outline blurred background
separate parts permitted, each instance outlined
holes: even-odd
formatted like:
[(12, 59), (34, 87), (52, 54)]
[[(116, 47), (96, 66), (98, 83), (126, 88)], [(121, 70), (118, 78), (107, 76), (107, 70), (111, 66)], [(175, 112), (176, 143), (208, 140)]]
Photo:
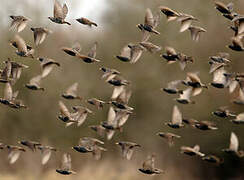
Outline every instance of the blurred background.
[[(0, 138), (3, 143), (17, 145), (18, 141), (23, 139), (37, 141), (57, 147), (58, 151), (44, 167), (40, 162), (40, 153), (27, 152), (22, 154), (19, 160), (13, 165), (8, 165), (6, 150), (0, 151), (0, 179), (49, 179), (62, 178), (54, 171), (60, 164), (62, 152), (71, 152), (73, 169), (79, 173), (75, 176), (61, 177), (65, 179), (132, 179), (186, 179), (190, 180), (211, 179), (243, 179), (244, 160), (227, 155), (220, 150), (229, 146), (230, 132), (235, 132), (239, 138), (240, 149), (244, 148), (244, 137), (243, 126), (234, 125), (226, 119), (221, 119), (214, 116), (210, 113), (221, 106), (228, 106), (232, 111), (239, 113), (243, 112), (243, 106), (232, 105), (231, 100), (235, 94), (230, 96), (227, 89), (217, 89), (210, 87), (199, 95), (193, 98), (197, 103), (193, 105), (180, 105), (174, 100), (176, 96), (161, 92), (160, 88), (165, 87), (170, 80), (185, 79), (186, 73), (199, 71), (202, 82), (207, 84), (211, 82), (213, 76), (209, 74), (209, 56), (215, 55), (219, 52), (228, 52), (233, 65), (226, 70), (230, 71), (243, 72), (243, 54), (229, 50), (227, 46), (233, 33), (229, 28), (231, 22), (224, 18), (214, 7), (214, 1), (210, 0), (155, 0), (151, 1), (145, 0), (77, 0), (67, 1), (59, 0), (60, 3), (67, 3), (69, 10), (66, 21), (71, 22), (72, 26), (53, 24), (47, 17), (53, 15), (53, 0), (21, 0), (1, 1), (0, 14), (0, 38), (1, 46), (0, 53), (2, 62), (8, 58), (27, 65), (31, 67), (24, 70), (20, 79), (14, 87), (14, 90), (20, 90), (19, 96), (29, 108), (29, 110), (16, 110), (0, 105)], [(79, 94), (86, 99), (94, 97), (107, 101), (111, 98), (113, 88), (101, 79), (102, 73), (98, 70), (102, 66), (118, 69), (126, 79), (132, 82), (130, 87), (133, 91), (129, 105), (136, 109), (125, 125), (123, 133), (116, 133), (111, 142), (104, 139), (107, 150), (100, 161), (94, 161), (90, 154), (80, 154), (70, 148), (77, 144), (80, 137), (89, 136), (99, 138), (88, 126), (98, 124), (107, 119), (108, 106), (102, 110), (98, 110), (83, 101), (83, 104), (94, 111), (95, 115), (89, 115), (85, 123), (80, 127), (72, 126), (66, 129), (64, 123), (56, 118), (59, 112), (58, 101), (62, 99), (67, 106), (80, 105), (80, 101), (68, 101), (61, 98), (62, 92), (75, 82), (79, 82)], [(162, 13), (160, 24), (157, 30), (161, 32), (161, 36), (152, 36), (150, 41), (163, 47), (172, 46), (178, 51), (194, 57), (195, 63), (189, 64), (185, 70), (181, 71), (178, 64), (167, 65), (165, 60), (160, 57), (163, 50), (155, 54), (144, 53), (140, 60), (135, 64), (124, 63), (114, 58), (126, 44), (140, 42), (141, 34), (136, 25), (144, 22), (145, 8), (150, 8), (154, 13), (161, 4), (177, 11), (193, 15), (201, 21), (195, 23), (208, 31), (201, 36), (200, 42), (196, 43), (190, 39), (190, 32), (179, 33), (180, 24), (176, 21), (168, 23)], [(11, 22), (10, 15), (22, 15), (32, 19), (28, 26), (20, 35), (29, 44), (35, 48), (35, 57), (46, 57), (54, 59), (61, 63), (61, 68), (55, 68), (48, 77), (42, 81), (42, 86), (47, 90), (43, 92), (30, 91), (23, 86), (31, 78), (40, 73), (40, 65), (36, 59), (18, 57), (15, 53), (15, 49), (9, 45), (9, 40), (14, 37), (14, 32), (8, 30)], [(163, 123), (171, 121), (172, 111), (174, 104), (177, 104), (185, 118), (193, 118), (199, 120), (207, 120), (217, 123), (219, 130), (215, 131), (202, 131), (188, 127), (176, 130), (170, 128)], [(82, 45), (82, 52), (86, 53), (95, 41), (98, 41), (97, 58), (102, 60), (102, 63), (87, 64), (62, 52), (60, 48), (64, 46), (71, 47), (76, 41)], [(204, 162), (199, 158), (182, 155), (179, 150), (182, 145), (191, 146), (199, 144), (203, 153), (215, 154), (226, 159), (224, 164), (217, 166)], [(144, 160), (151, 153), (157, 154), (156, 167), (165, 170), (165, 174), (157, 176), (148, 176), (140, 173), (137, 169), (141, 167)], [(131, 161), (122, 160), (120, 149), (114, 144), (118, 141), (130, 141), (139, 143), (143, 148), (137, 149)], [(45, 27), (53, 31), (40, 46), (35, 47), (31, 27)], [(175, 142), (175, 146), (170, 148), (165, 141), (155, 134), (160, 131), (173, 132), (183, 137)], [(78, 23), (75, 19), (83, 16), (98, 23), (98, 28), (90, 28)], [(234, 0), (234, 10), (240, 14), (244, 14), (244, 0)], [(0, 93), (2, 96), (4, 87), (1, 84)], [(223, 0), (224, 4), (230, 1)]]

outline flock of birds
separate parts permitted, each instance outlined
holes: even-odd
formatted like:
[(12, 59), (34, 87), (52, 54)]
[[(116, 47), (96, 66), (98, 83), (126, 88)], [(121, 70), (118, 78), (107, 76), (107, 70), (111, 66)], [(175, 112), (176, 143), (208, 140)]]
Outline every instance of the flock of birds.
[[(101, 67), (102, 77), (106, 82), (114, 87), (114, 89), (110, 100), (106, 102), (95, 98), (87, 99), (86, 102), (94, 106), (98, 109), (102, 109), (106, 104), (110, 105), (107, 121), (102, 122), (98, 125), (88, 126), (102, 137), (106, 136), (107, 140), (110, 140), (116, 132), (123, 132), (123, 126), (133, 112), (134, 108), (129, 106), (129, 100), (132, 94), (128, 87), (132, 83), (121, 76), (119, 70)], [(167, 7), (160, 6), (156, 14), (154, 16), (149, 8), (146, 12), (144, 24), (138, 24), (137, 26), (142, 33), (142, 38), (141, 42), (134, 44), (129, 43), (124, 47), (116, 58), (124, 62), (135, 63), (138, 61), (144, 51), (155, 53), (160, 51), (161, 47), (154, 44), (148, 41), (151, 35), (161, 35), (156, 29), (159, 23), (161, 14), (166, 15), (167, 21), (179, 21), (181, 24), (180, 32), (190, 31), (192, 40), (199, 41), (201, 33), (207, 32), (204, 28), (192, 25), (198, 19), (191, 15), (175, 11)], [(228, 53), (219, 53), (218, 55), (210, 57), (210, 73), (213, 74), (213, 81), (209, 84), (216, 88), (229, 88), (229, 92), (233, 93), (238, 87), (239, 91), (239, 95), (232, 103), (244, 105), (244, 74), (226, 71), (224, 66), (229, 66), (231, 61)], [(13, 92), (13, 87), (20, 78), (22, 71), (29, 66), (8, 59), (4, 61), (5, 65), (4, 69), (0, 73), (0, 82), (5, 84), (4, 95), (0, 99), (0, 103), (14, 109), (28, 108), (21, 100), (17, 99), (18, 91)], [(202, 83), (197, 72), (188, 72), (185, 80), (177, 80), (168, 83), (167, 87), (162, 88), (162, 91), (171, 94), (179, 94), (179, 98), (175, 99), (178, 103), (187, 104), (196, 103), (190, 98), (200, 94), (204, 88), (208, 89), (208, 85)], [(227, 5), (217, 1), (214, 6), (224, 17), (230, 20), (234, 25), (230, 27), (234, 32), (234, 36), (231, 38), (232, 44), (227, 46), (234, 51), (244, 51), (242, 40), (244, 33), (244, 16), (240, 15), (234, 11), (232, 2)], [(15, 48), (17, 56), (34, 58), (34, 49), (26, 43), (19, 33), (25, 29), (30, 19), (23, 16), (9, 16), (12, 20), (11, 29), (18, 32), (9, 43)], [(84, 106), (74, 106), (71, 111), (61, 100), (58, 103), (60, 111), (58, 118), (65, 123), (67, 127), (75, 124), (80, 127), (84, 122), (88, 115), (94, 112)], [(181, 128), (186, 125), (202, 130), (218, 130), (217, 126), (213, 122), (207, 121), (199, 121), (192, 119), (183, 119), (182, 114), (176, 104), (173, 108), (172, 118), (171, 122), (165, 123), (171, 128)], [(44, 57), (38, 57), (41, 68), (41, 73), (32, 78), (25, 86), (31, 90), (45, 90), (41, 85), (42, 79), (48, 76), (53, 69), (60, 66), (60, 63), (52, 59)], [(108, 151), (103, 147), (104, 141), (90, 137), (82, 137), (78, 145), (71, 147), (76, 151), (82, 153), (91, 153), (96, 160), (100, 159), (103, 151)], [(74, 58), (83, 60), (86, 63), (94, 63), (102, 61), (96, 58), (97, 41), (91, 48), (87, 55), (82, 53), (80, 44), (78, 42), (71, 47), (64, 47), (60, 49), (68, 55)], [(180, 68), (184, 70), (187, 64), (195, 62), (192, 57), (176, 51), (173, 47), (165, 47), (165, 52), (161, 56), (170, 64), (177, 62), (180, 64)], [(50, 158), (51, 154), (58, 150), (54, 147), (43, 145), (38, 142), (25, 140), (18, 142), (33, 151), (40, 150), (42, 154), (42, 165), (46, 164)], [(223, 163), (223, 159), (214, 155), (201, 153), (199, 144), (192, 147), (182, 146), (180, 149), (182, 153), (192, 156), (199, 156), (202, 160), (217, 164)], [(54, 16), (49, 18), (53, 23), (72, 25), (65, 20), (68, 10), (66, 4), (62, 5), (56, 0), (54, 6)], [(231, 123), (239, 124), (244, 123), (244, 113), (236, 114), (232, 112), (226, 107), (221, 107), (212, 114), (224, 118), (232, 117)], [(138, 170), (146, 174), (159, 174), (165, 172), (155, 167), (155, 154), (151, 154), (143, 163), (142, 167)], [(0, 142), (0, 149), (9, 149), (8, 159), (11, 164), (15, 163), (19, 157), (21, 153), (27, 151), (21, 146), (7, 145)], [(244, 151), (238, 149), (239, 144), (237, 135), (233, 132), (231, 132), (229, 148), (223, 150), (224, 152), (232, 154), (238, 157), (244, 157)], [(115, 143), (121, 147), (123, 157), (130, 160), (136, 147), (142, 147), (138, 144), (133, 142), (122, 141)], [(75, 174), (71, 167), (71, 155), (64, 152), (61, 167), (55, 171), (64, 175)], [(34, 42), (36, 46), (40, 45), (52, 31), (42, 27), (36, 28), (31, 28), (34, 34)], [(69, 100), (77, 99), (84, 100), (77, 92), (78, 88), (78, 83), (74, 83), (62, 94), (62, 98)], [(157, 135), (167, 140), (169, 146), (173, 146), (175, 138), (180, 138), (180, 136), (169, 132), (159, 132)], [(91, 26), (98, 26), (95, 22), (83, 17), (75, 20), (84, 25)], [(182, 83), (187, 87), (184, 91), (177, 87)]]

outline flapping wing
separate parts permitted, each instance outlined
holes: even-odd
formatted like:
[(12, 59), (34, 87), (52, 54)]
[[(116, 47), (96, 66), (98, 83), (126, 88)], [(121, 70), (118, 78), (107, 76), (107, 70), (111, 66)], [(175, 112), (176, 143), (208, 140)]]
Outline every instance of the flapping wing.
[(147, 7), (146, 12), (144, 24), (152, 27), (154, 26), (154, 18), (152, 13), (150, 9), (148, 8)]
[(181, 124), (182, 122), (182, 114), (177, 106), (175, 105), (173, 108), (172, 119), (172, 123), (175, 124)]
[(57, 18), (64, 19), (65, 16), (64, 15), (63, 8), (60, 3), (56, 0), (55, 0), (54, 5), (54, 17)]
[(237, 137), (235, 133), (233, 132), (231, 132), (230, 143), (229, 149), (230, 149), (236, 152), (238, 151), (239, 142)]
[(4, 90), (4, 99), (10, 101), (12, 100), (13, 95), (13, 91), (11, 86), (10, 83), (6, 83)]
[(16, 42), (18, 51), (21, 52), (27, 53), (27, 47), (25, 42), (24, 39), (22, 39), (19, 35), (15, 35), (14, 41)]
[(71, 96), (76, 96), (77, 94), (78, 84), (76, 81), (74, 84), (69, 87), (66, 91), (66, 94), (73, 95)]
[(20, 151), (16, 150), (11, 150), (8, 155), (9, 163), (11, 164), (15, 163), (18, 159), (21, 153)]
[(71, 155), (66, 153), (64, 154), (63, 155), (62, 164), (62, 168), (63, 170), (67, 170), (67, 171), (71, 170)]
[(41, 81), (42, 77), (41, 75), (38, 75), (36, 76), (31, 79), (30, 80), (30, 84), (38, 86), (40, 86)]
[(49, 160), (51, 156), (51, 152), (52, 153), (50, 149), (46, 148), (43, 150), (42, 151), (42, 160), (41, 161), (42, 165), (45, 165)]
[(89, 57), (94, 58), (96, 57), (97, 43), (98, 42), (95, 42), (90, 51), (88, 54)]
[(59, 106), (60, 112), (63, 116), (68, 117), (70, 117), (71, 116), (69, 111), (65, 105), (62, 101), (59, 101)]

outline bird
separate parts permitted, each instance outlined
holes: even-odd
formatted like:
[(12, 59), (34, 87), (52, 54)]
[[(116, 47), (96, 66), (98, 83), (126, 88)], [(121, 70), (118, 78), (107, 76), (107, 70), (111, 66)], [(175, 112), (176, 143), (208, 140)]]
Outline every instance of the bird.
[(4, 90), (4, 94), (3, 98), (0, 98), (0, 103), (5, 104), (3, 105), (7, 105), (11, 106), (9, 105), (13, 105), (16, 103), (14, 102), (18, 94), (18, 91), (14, 92), (13, 91), (12, 87), (10, 83), (6, 83), (5, 86)]
[(104, 137), (106, 132), (106, 129), (101, 125), (92, 125), (90, 126), (89, 127), (89, 128), (96, 132), (97, 132), (98, 135), (102, 137)]
[(226, 5), (223, 3), (219, 1), (215, 1), (214, 4), (215, 2), (215, 8), (220, 12), (223, 14), (230, 14), (233, 9), (233, 5), (235, 5), (233, 3), (229, 3)]
[[(11, 85), (14, 85), (20, 78), (22, 71), (24, 68), (28, 68), (29, 66), (26, 65), (18, 62), (12, 61), (11, 60), (9, 57), (8, 60), (4, 61), (5, 65), (6, 63), (5, 69), (1, 75), (1, 76), (0, 82), (6, 82), (8, 78), (10, 81)], [(6, 77), (6, 75), (8, 76), (10, 77)]]
[(129, 100), (132, 94), (132, 91), (130, 90), (128, 90), (124, 88), (123, 89), (120, 93), (120, 94), (117, 95), (117, 97), (113, 97), (116, 95), (113, 94), (111, 98), (111, 101), (107, 103), (114, 105), (116, 108), (125, 110), (132, 111), (135, 109), (129, 106), (128, 105)]
[(182, 81), (182, 83), (188, 86), (192, 87), (192, 96), (194, 96), (198, 95), (202, 92), (202, 88), (208, 88), (207, 85), (203, 84), (200, 79), (198, 75), (200, 73), (196, 72), (189, 72), (188, 71), (186, 80)]
[(146, 14), (144, 20), (144, 24), (138, 24), (137, 27), (141, 30), (143, 34), (142, 39), (142, 41), (147, 41), (149, 38), (151, 33), (159, 35), (161, 33), (154, 29), (159, 25), (160, 17), (160, 12), (158, 12), (154, 17), (150, 9), (148, 7), (146, 10)]
[(175, 20), (179, 17), (179, 13), (167, 7), (163, 6), (159, 6), (160, 11), (164, 14), (165, 14), (168, 22)]
[(190, 31), (192, 40), (198, 42), (200, 38), (200, 34), (204, 32), (208, 32), (203, 28), (198, 26), (194, 26), (192, 25), (188, 28)]
[(179, 95), (180, 97), (176, 99), (177, 102), (183, 104), (195, 104), (195, 101), (190, 100), (190, 98), (192, 94), (192, 88), (190, 87), (185, 90), (182, 90), (184, 91), (180, 94)]
[(62, 101), (59, 101), (59, 106), (60, 114), (58, 116), (59, 119), (66, 123), (71, 122), (75, 122), (73, 117), (72, 116), (72, 115), (68, 109)]
[(120, 75), (121, 74), (118, 70), (105, 67), (102, 67), (98, 69), (101, 70), (103, 72), (102, 79), (106, 79), (112, 75)]
[(219, 52), (218, 54), (214, 56), (210, 56), (209, 59), (212, 60), (208, 63), (211, 64), (210, 62), (220, 63), (224, 63), (227, 64), (231, 62), (230, 58), (229, 60), (230, 54), (229, 53), (223, 52)]
[(39, 60), (41, 62), (42, 76), (41, 74), (42, 78), (44, 78), (53, 70), (54, 66), (56, 66), (60, 67), (60, 63), (55, 61), (55, 60), (48, 58), (43, 57), (40, 57), (36, 59)]
[(167, 132), (158, 132), (157, 135), (165, 139), (166, 139), (167, 142), (170, 147), (174, 145), (174, 139), (176, 138), (180, 138), (182, 137), (173, 133)]
[(96, 52), (97, 46), (97, 42), (95, 42), (89, 52), (88, 55), (86, 55), (80, 54), (80, 49), (81, 51), (80, 45), (77, 43), (71, 48), (66, 47), (62, 47), (61, 50), (62, 50), (69, 55), (74, 56), (82, 60), (86, 63), (89, 63), (100, 62), (101, 60), (96, 59)]
[(228, 81), (226, 76), (224, 74), (226, 73), (226, 69), (225, 71), (224, 67), (222, 67), (218, 69), (213, 72), (213, 81), (211, 83), (212, 86), (216, 88), (225, 88), (227, 84)]
[(155, 53), (161, 50), (163, 48), (160, 46), (158, 46), (152, 43), (147, 41), (143, 41), (143, 42), (138, 43), (143, 47), (149, 52), (151, 53)]
[(223, 3), (219, 1), (215, 1), (214, 4), (215, 2), (215, 7), (218, 11), (224, 15), (225, 14), (231, 14), (233, 11), (233, 6), (234, 4), (232, 2), (227, 4), (226, 6), (224, 3)]
[(27, 25), (29, 21), (30, 21), (32, 20), (28, 18), (23, 16), (17, 16), (11, 15), (10, 17), (12, 20), (10, 27), (10, 30), (16, 30), (18, 33), (24, 30)]
[(244, 113), (239, 113), (241, 114), (236, 115), (235, 119), (231, 119), (230, 121), (235, 124), (244, 124)]
[(83, 17), (79, 18), (78, 18), (75, 20), (84, 25), (89, 25), (87, 26), (92, 27), (92, 25), (97, 27), (98, 26), (97, 23), (94, 22), (86, 18)]
[(97, 109), (101, 109), (105, 106), (103, 105), (108, 103), (106, 102), (105, 102), (96, 98), (91, 98), (87, 100), (87, 104), (88, 103), (95, 106)]
[(130, 62), (131, 60), (132, 53), (132, 49), (128, 47), (128, 45), (124, 46), (120, 52), (120, 54), (115, 56), (117, 57), (115, 58), (117, 58), (121, 61), (126, 62)]
[(244, 35), (238, 35), (236, 36), (231, 38), (232, 44), (228, 46), (231, 50), (236, 51), (244, 51), (244, 47), (242, 42), (243, 36)]
[(44, 91), (45, 89), (44, 88), (40, 86), (42, 78), (42, 75), (36, 75), (38, 76), (34, 76), (34, 77), (30, 79), (29, 83), (25, 84), (26, 87), (31, 90), (39, 90)]
[(53, 22), (59, 24), (65, 24), (72, 25), (69, 22), (65, 21), (66, 15), (67, 17), (68, 9), (68, 8), (66, 4), (65, 3), (62, 7), (61, 4), (56, 0), (54, 2), (54, 6), (53, 17), (47, 17)]
[(33, 53), (34, 55), (34, 49), (31, 47), (26, 45), (26, 44), (23, 38), (22, 39), (19, 35), (15, 35), (13, 40), (9, 42), (12, 44), (10, 45), (12, 45), (16, 48), (17, 48), (16, 54), (19, 56), (24, 57), (29, 57), (34, 58)]
[(184, 70), (185, 69), (188, 62), (189, 62), (193, 63), (194, 61), (193, 57), (185, 55), (186, 54), (180, 53), (178, 55), (177, 61), (178, 60), (181, 70)]
[(219, 157), (215, 155), (210, 154), (208, 155), (207, 155), (203, 157), (202, 156), (202, 160), (212, 163), (219, 165), (223, 163), (224, 163), (224, 159)]
[(218, 129), (214, 123), (209, 121), (198, 121), (198, 122), (194, 124), (194, 127), (198, 128), (196, 129), (205, 130), (217, 130)]
[(140, 58), (141, 57), (143, 52), (145, 49), (140, 43), (138, 44), (129, 44), (128, 47), (129, 47), (131, 51), (130, 52), (130, 61), (128, 61), (132, 64), (136, 63)]
[(183, 81), (179, 80), (175, 80), (170, 82), (167, 84), (167, 87), (163, 88), (160, 89), (170, 94), (174, 94), (181, 93), (182, 95), (183, 91), (178, 89), (177, 86)]
[(122, 131), (122, 127), (120, 125), (119, 127), (119, 122), (117, 117), (116, 119), (116, 113), (113, 107), (111, 105), (108, 112), (107, 121), (105, 121), (101, 123), (102, 127), (103, 127), (107, 130), (106, 131), (107, 140), (111, 140), (115, 132), (115, 130), (117, 130)]
[(74, 172), (71, 168), (71, 155), (67, 153), (64, 153), (62, 158), (61, 167), (58, 169), (56, 169), (56, 172), (60, 174), (65, 175), (76, 174), (76, 172)]
[(60, 113), (58, 116), (59, 119), (66, 123), (66, 127), (67, 127), (75, 123), (77, 123), (77, 125), (78, 127), (82, 125), (86, 119), (88, 114), (92, 113), (92, 111), (85, 107), (81, 106), (74, 106), (72, 107), (74, 111), (74, 112), (71, 113), (62, 101), (59, 101), (59, 105)]
[(74, 146), (71, 148), (77, 151), (77, 152), (84, 153), (92, 153), (94, 158), (97, 160), (98, 160), (102, 157), (101, 156), (102, 151), (107, 151), (107, 150), (99, 145), (101, 145), (105, 144), (104, 143), (104, 142), (99, 140), (95, 138), (85, 137), (84, 137), (80, 139), (79, 144), (78, 146)]
[(0, 72), (0, 82), (2, 83), (6, 83), (12, 80), (10, 79), (12, 78), (10, 78), (12, 70), (12, 62), (11, 64), (10, 60), (9, 58), (6, 62), (5, 60), (5, 65), (4, 69)]
[(130, 84), (130, 82), (122, 77), (123, 76), (115, 75), (114, 74), (109, 76), (108, 76), (105, 81), (110, 84), (114, 86), (115, 87), (126, 86)]
[(243, 89), (244, 88), (240, 87), (238, 92), (238, 96), (232, 101), (234, 104), (240, 105), (244, 105), (244, 94)]
[(236, 117), (236, 115), (227, 108), (229, 107), (223, 106), (224, 107), (220, 107), (215, 111), (211, 113), (219, 117), (223, 118), (232, 117)]
[(44, 165), (48, 162), (51, 156), (52, 152), (56, 152), (57, 150), (56, 148), (49, 146), (38, 146), (37, 148), (41, 151), (42, 157), (41, 164)]
[(192, 147), (185, 146), (181, 146), (180, 150), (182, 151), (180, 152), (190, 156), (195, 156), (204, 157), (205, 155), (205, 154), (200, 152), (200, 147), (199, 145), (195, 145), (192, 149)]
[(70, 86), (62, 95), (63, 98), (71, 100), (75, 99), (82, 100), (83, 98), (81, 96), (77, 95), (78, 85), (78, 83), (76, 82)]
[(192, 126), (190, 127), (195, 127), (195, 123), (196, 125), (199, 121), (191, 118), (189, 119), (184, 118), (182, 121), (186, 124)]
[(183, 127), (184, 125), (182, 122), (182, 114), (179, 109), (176, 105), (174, 105), (172, 114), (172, 118), (171, 122), (165, 123), (167, 125), (172, 128), (176, 128), (177, 129)]
[(7, 145), (6, 147), (8, 150), (9, 151), (8, 154), (9, 163), (12, 164), (13, 164), (18, 160), (21, 153), (26, 151), (25, 149), (19, 146)]
[(173, 63), (177, 61), (178, 58), (179, 60), (179, 53), (177, 53), (175, 49), (172, 47), (166, 46), (165, 48), (165, 52), (167, 52), (163, 54), (160, 56), (167, 60), (168, 65), (169, 64)]
[(33, 141), (26, 140), (22, 140), (18, 142), (20, 144), (28, 147), (31, 151), (35, 152), (39, 145), (40, 147), (41, 145), (41, 143)]
[(231, 132), (230, 141), (230, 143), (229, 148), (225, 149), (223, 149), (221, 150), (229, 154), (233, 154), (236, 155), (241, 158), (242, 157), (244, 157), (244, 151), (242, 150), (238, 150), (239, 146), (239, 143), (237, 135), (233, 132)]
[(34, 42), (36, 46), (40, 45), (46, 38), (46, 36), (52, 33), (52, 31), (46, 28), (40, 27), (36, 28), (32, 27), (31, 30), (32, 32), (33, 30), (34, 38)]
[(86, 119), (88, 115), (88, 114), (92, 114), (93, 112), (89, 109), (85, 107), (81, 106), (74, 106), (72, 107), (74, 111), (75, 112), (71, 113), (72, 120), (71, 121), (66, 123), (66, 127), (67, 127), (75, 123), (77, 123), (77, 125), (78, 127), (82, 125)]
[(131, 160), (134, 150), (135, 147), (142, 147), (138, 144), (133, 142), (123, 141), (119, 141), (121, 142), (116, 142), (115, 144), (120, 146), (122, 151), (122, 154), (123, 158), (128, 159), (126, 160)]
[(156, 168), (155, 167), (155, 154), (152, 154), (151, 156), (150, 154), (144, 162), (143, 161), (142, 168), (139, 168), (139, 171), (145, 174), (152, 175), (164, 173), (164, 171), (160, 169)]
[(119, 55), (116, 55), (116, 58), (123, 62), (128, 62), (132, 64), (136, 63), (139, 59), (141, 57), (142, 53), (145, 49), (142, 45), (138, 44), (129, 44), (125, 46), (121, 51)]
[(244, 32), (244, 16), (243, 15), (239, 15), (237, 16), (232, 19), (232, 21), (235, 25), (237, 27), (237, 31), (236, 36), (239, 35), (243, 34)]
[(177, 21), (181, 22), (180, 32), (183, 32), (190, 28), (190, 27), (192, 23), (192, 21), (198, 21), (198, 19), (191, 15), (182, 13), (179, 13), (179, 18), (178, 16)]

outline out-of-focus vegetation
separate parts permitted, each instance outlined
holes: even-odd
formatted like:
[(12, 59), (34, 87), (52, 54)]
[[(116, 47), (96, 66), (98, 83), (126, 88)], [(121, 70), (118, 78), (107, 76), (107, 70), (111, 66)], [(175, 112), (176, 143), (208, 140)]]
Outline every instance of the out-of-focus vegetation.
[[(66, 2), (69, 9), (67, 20), (71, 22), (72, 26), (54, 24), (46, 18), (52, 15), (53, 4), (52, 0), (42, 0), (34, 2), (30, 0), (13, 0), (1, 2), (0, 39), (1, 44), (0, 55), (2, 62), (9, 57), (14, 60), (30, 66), (30, 68), (24, 70), (21, 78), (13, 88), (20, 91), (19, 97), (29, 106), (29, 110), (16, 111), (0, 105), (0, 133), (1, 141), (7, 144), (15, 144), (22, 139), (34, 140), (57, 147), (60, 151), (51, 157), (51, 161), (43, 167), (40, 164), (40, 153), (24, 152), (15, 165), (9, 165), (7, 161), (7, 151), (0, 151), (0, 179), (57, 179), (61, 177), (55, 173), (55, 168), (59, 166), (62, 152), (72, 152), (73, 169), (79, 172), (78, 176), (67, 177), (67, 179), (144, 179), (148, 178), (159, 179), (231, 179), (243, 179), (243, 159), (236, 159), (221, 152), (222, 148), (228, 147), (230, 134), (232, 130), (238, 135), (241, 147), (244, 147), (244, 138), (243, 127), (231, 124), (228, 120), (217, 118), (210, 113), (219, 107), (228, 105), (234, 111), (243, 113), (243, 108), (230, 102), (232, 97), (228, 94), (228, 90), (219, 90), (211, 87), (195, 98), (196, 105), (178, 105), (184, 117), (200, 120), (209, 120), (217, 123), (219, 130), (215, 131), (205, 132), (190, 128), (183, 128), (178, 130), (170, 129), (163, 124), (170, 120), (175, 96), (169, 95), (160, 91), (161, 87), (166, 86), (167, 82), (178, 79), (184, 79), (187, 71), (199, 71), (202, 82), (206, 83), (210, 82), (212, 77), (209, 73), (208, 57), (219, 52), (227, 52), (231, 54), (232, 64), (228, 71), (244, 72), (243, 54), (230, 51), (226, 46), (230, 43), (230, 38), (233, 33), (228, 27), (231, 23), (221, 16), (214, 8), (213, 1), (193, 0), (155, 0), (151, 1), (143, 0), (125, 0), (121, 1), (111, 0), (103, 1), (104, 5), (96, 5), (86, 14), (79, 13), (83, 1), (74, 0)], [(97, 124), (107, 119), (108, 106), (102, 110), (96, 110), (88, 104), (84, 104), (95, 111), (95, 115), (90, 115), (85, 123), (79, 128), (74, 126), (67, 128), (57, 117), (58, 111), (58, 101), (62, 92), (69, 86), (77, 81), (79, 85), (79, 92), (85, 98), (95, 97), (109, 101), (113, 88), (101, 79), (100, 66), (110, 67), (120, 70), (125, 78), (132, 82), (131, 88), (134, 92), (129, 104), (136, 109), (124, 127), (124, 133), (117, 133), (111, 141), (106, 141), (105, 146), (110, 150), (103, 154), (102, 161), (94, 162), (90, 155), (75, 153), (70, 147), (78, 143), (79, 138), (85, 136), (98, 137), (95, 133), (89, 129), (88, 125)], [(179, 23), (175, 22), (166, 23), (166, 18), (162, 15), (160, 24), (157, 29), (161, 32), (161, 36), (152, 36), (150, 41), (163, 47), (170, 46), (186, 54), (194, 57), (195, 62), (187, 67), (185, 71), (181, 71), (178, 64), (169, 65), (156, 54), (144, 53), (137, 64), (129, 64), (118, 61), (114, 56), (118, 54), (123, 46), (130, 42), (140, 42), (141, 34), (135, 25), (143, 22), (146, 7), (155, 11), (159, 5), (167, 6), (178, 11), (193, 15), (200, 20), (197, 24), (208, 30), (203, 34), (199, 43), (192, 42), (189, 32), (179, 33)], [(40, 66), (38, 61), (27, 58), (19, 58), (8, 42), (15, 34), (9, 30), (10, 19), (8, 15), (23, 15), (32, 19), (27, 28), (20, 34), (28, 44), (34, 46), (32, 33), (29, 27), (46, 27), (54, 31), (41, 45), (35, 48), (35, 57), (42, 56), (52, 58), (61, 63), (61, 69), (56, 68), (42, 83), (46, 92), (33, 92), (22, 86), (32, 77), (40, 72)], [(65, 54), (59, 48), (63, 46), (72, 46), (76, 41), (80, 43), (84, 52), (90, 48), (93, 42), (98, 41), (97, 57), (103, 62), (95, 64), (86, 64)], [(186, 145), (192, 146), (199, 143), (202, 152), (215, 154), (224, 157), (225, 163), (220, 166), (213, 166), (196, 158), (192, 158), (180, 154), (179, 146)], [(138, 170), (146, 156), (154, 151), (157, 155), (156, 165), (166, 171), (165, 175), (150, 177), (140, 174)], [(119, 140), (134, 141), (143, 146), (134, 155), (131, 162), (126, 161), (121, 158), (120, 149), (113, 144)], [(159, 131), (169, 131), (181, 135), (181, 139), (176, 141), (175, 146), (171, 148), (155, 133)], [(98, 28), (88, 28), (74, 21), (81, 15), (89, 17), (98, 23)], [(234, 8), (240, 13), (244, 13), (244, 4), (243, 0), (236, 0)], [(78, 101), (69, 102), (64, 100), (67, 105), (78, 105)], [(1, 85), (0, 94), (4, 93)]]

